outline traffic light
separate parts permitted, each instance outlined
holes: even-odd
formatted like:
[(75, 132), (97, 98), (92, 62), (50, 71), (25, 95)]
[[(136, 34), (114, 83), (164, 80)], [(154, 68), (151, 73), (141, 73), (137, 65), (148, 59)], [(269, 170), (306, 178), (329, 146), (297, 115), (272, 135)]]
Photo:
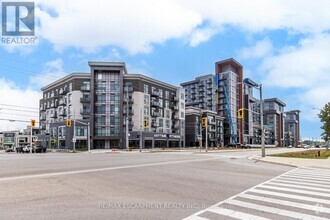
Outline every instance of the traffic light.
[(71, 127), (72, 123), (72, 120), (70, 119), (66, 119), (66, 125), (67, 127)]
[(238, 117), (239, 119), (243, 119), (244, 117), (244, 108), (242, 108), (238, 110)]
[(148, 120), (146, 118), (144, 121), (144, 128), (148, 128), (149, 126)]
[(202, 120), (202, 127), (204, 127), (204, 129), (207, 125), (207, 117), (203, 117)]
[(35, 119), (31, 119), (31, 127), (35, 127), (36, 125), (36, 120)]

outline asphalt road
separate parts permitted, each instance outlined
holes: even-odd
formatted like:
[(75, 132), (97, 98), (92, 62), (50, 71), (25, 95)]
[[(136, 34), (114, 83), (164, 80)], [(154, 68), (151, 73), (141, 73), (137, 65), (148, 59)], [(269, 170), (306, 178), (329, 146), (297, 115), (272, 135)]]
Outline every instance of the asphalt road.
[(186, 152), (178, 153), (135, 153), (75, 154), (56, 153), (40, 154), (0, 154), (0, 219), (182, 219), (265, 181), (293, 169), (292, 167), (265, 163), (248, 160), (247, 156), (259, 154), (259, 151), (248, 150), (241, 152), (232, 152), (203, 154)]

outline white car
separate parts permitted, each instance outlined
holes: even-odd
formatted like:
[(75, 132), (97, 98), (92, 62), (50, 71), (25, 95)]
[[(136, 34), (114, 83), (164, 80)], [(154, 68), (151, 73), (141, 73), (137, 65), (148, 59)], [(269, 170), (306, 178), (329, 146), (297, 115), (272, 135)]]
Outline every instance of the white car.
[(304, 149), (309, 149), (310, 147), (310, 145), (306, 145), (305, 144)]
[(24, 154), (25, 153), (30, 153), (31, 147), (29, 146), (24, 146), (22, 150)]

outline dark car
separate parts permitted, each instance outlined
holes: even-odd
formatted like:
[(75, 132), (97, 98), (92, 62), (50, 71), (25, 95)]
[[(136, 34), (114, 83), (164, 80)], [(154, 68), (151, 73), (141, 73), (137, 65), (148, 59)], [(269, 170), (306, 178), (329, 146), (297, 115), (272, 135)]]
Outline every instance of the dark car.
[(32, 152), (35, 153), (46, 153), (47, 151), (47, 147), (44, 147), (42, 144), (42, 142), (38, 140), (37, 142), (36, 140), (36, 146), (34, 147), (33, 148)]
[(16, 152), (19, 153), (23, 153), (23, 146), (20, 146), (16, 147)]
[(251, 149), (251, 145), (246, 144), (242, 144), (241, 147), (243, 149)]

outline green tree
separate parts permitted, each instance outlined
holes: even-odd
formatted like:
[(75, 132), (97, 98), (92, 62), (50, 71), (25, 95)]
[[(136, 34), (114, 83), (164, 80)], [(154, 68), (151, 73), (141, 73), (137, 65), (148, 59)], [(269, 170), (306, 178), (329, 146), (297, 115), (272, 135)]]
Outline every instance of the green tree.
[(322, 139), (327, 142), (328, 141), (330, 140), (330, 102), (328, 102), (320, 112), (319, 117), (321, 121), (323, 124), (324, 125), (320, 127), (322, 128), (324, 132), (320, 135), (322, 135)]

